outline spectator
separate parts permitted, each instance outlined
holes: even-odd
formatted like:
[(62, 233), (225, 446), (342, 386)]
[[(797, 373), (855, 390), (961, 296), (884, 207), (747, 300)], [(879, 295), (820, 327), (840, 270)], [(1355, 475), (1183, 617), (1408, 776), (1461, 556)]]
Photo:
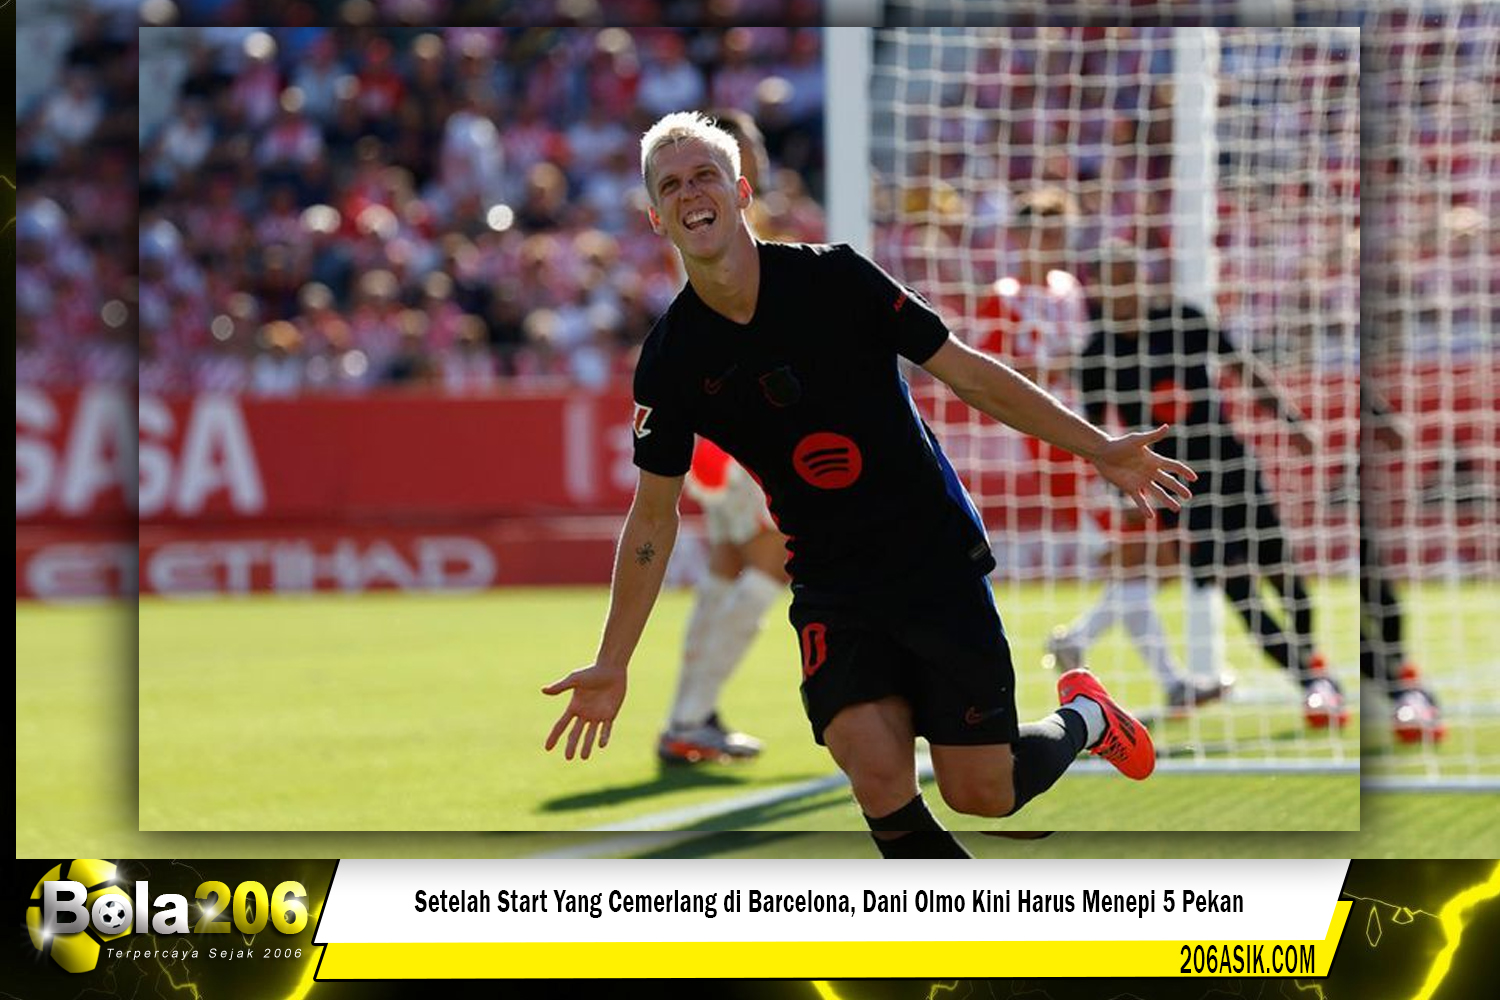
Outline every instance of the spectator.
[(194, 173), (205, 161), (214, 144), (215, 133), (204, 104), (198, 100), (183, 101), (180, 116), (173, 119), (166, 127), (157, 145), (151, 168), (151, 180), (160, 187), (171, 187), (181, 176)]
[(311, 45), (307, 59), (300, 63), (293, 77), (293, 85), (302, 96), (302, 108), (305, 114), (321, 127), (332, 122), (337, 105), (341, 81), (349, 74), (346, 67), (340, 62), (336, 38), (330, 33), (324, 33)]
[(51, 164), (77, 151), (88, 142), (100, 125), (104, 112), (104, 102), (89, 72), (76, 68), (67, 74), (63, 87), (45, 102), (41, 114), (40, 127), (33, 139), (33, 155), (43, 162)]
[(686, 43), (677, 34), (662, 34), (656, 44), (656, 58), (643, 69), (637, 100), (638, 106), (647, 117), (654, 119), (673, 111), (699, 107), (704, 103), (706, 92), (702, 72), (688, 60)]

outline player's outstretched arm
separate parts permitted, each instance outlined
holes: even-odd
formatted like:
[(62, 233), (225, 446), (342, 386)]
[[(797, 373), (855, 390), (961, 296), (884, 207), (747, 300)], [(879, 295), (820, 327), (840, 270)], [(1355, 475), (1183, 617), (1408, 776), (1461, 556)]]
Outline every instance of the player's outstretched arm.
[(597, 739), (600, 749), (608, 745), (612, 724), (626, 696), (628, 665), (658, 596), (678, 529), (678, 503), (684, 477), (664, 477), (641, 471), (634, 501), (621, 534), (611, 588), (611, 602), (595, 663), (542, 688), (543, 694), (556, 695), (571, 691), (570, 702), (546, 738), (545, 750), (552, 751), (566, 731), (565, 757), (571, 761), (576, 754), (588, 760)]
[(1308, 429), (1304, 417), (1299, 409), (1288, 397), (1286, 393), (1264, 363), (1252, 354), (1229, 355), (1225, 360), (1227, 365), (1241, 382), (1252, 389), (1257, 404), (1285, 422), (1289, 427), (1289, 440), (1300, 455), (1309, 455), (1316, 449), (1316, 443)]
[(1091, 460), (1105, 479), (1124, 491), (1149, 519), (1158, 504), (1177, 511), (1192, 493), (1182, 480), (1193, 481), (1198, 477), (1186, 464), (1156, 454), (1150, 446), (1168, 433), (1166, 424), (1152, 431), (1112, 437), (1067, 409), (1058, 399), (1012, 369), (950, 337), (922, 367), (951, 387), (967, 404), (1024, 433), (1037, 437)]

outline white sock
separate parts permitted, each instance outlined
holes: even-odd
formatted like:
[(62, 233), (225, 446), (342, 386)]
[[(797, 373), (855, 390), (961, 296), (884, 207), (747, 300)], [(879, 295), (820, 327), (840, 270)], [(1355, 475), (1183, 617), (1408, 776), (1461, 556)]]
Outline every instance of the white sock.
[(702, 657), (701, 676), (704, 696), (708, 699), (704, 718), (715, 709), (723, 688), (748, 651), (760, 630), (767, 610), (783, 593), (784, 588), (781, 582), (754, 568), (746, 568), (734, 583), (718, 611), (714, 635)]
[(1119, 615), (1123, 602), (1123, 598), (1120, 590), (1122, 581), (1110, 580), (1094, 604), (1067, 627), (1067, 636), (1081, 648), (1085, 650), (1092, 646), (1102, 634), (1112, 626)]
[(1154, 606), (1155, 583), (1148, 579), (1132, 579), (1120, 582), (1120, 611), (1122, 621), (1136, 648), (1164, 687), (1180, 679), (1181, 672), (1171, 653), (1160, 618)]
[(747, 568), (728, 585), (719, 600), (707, 609), (701, 635), (694, 635), (696, 642), (692, 656), (685, 650), (679, 696), (671, 717), (674, 728), (689, 728), (704, 724), (715, 710), (723, 688), (758, 634), (766, 611), (783, 591), (783, 584), (755, 568)]
[(1086, 728), (1086, 749), (1096, 745), (1104, 734), (1106, 726), (1102, 709), (1093, 699), (1080, 695), (1075, 697), (1060, 707), (1075, 710), (1083, 720)]
[(721, 610), (729, 598), (736, 581), (709, 573), (697, 584), (695, 601), (684, 636), (676, 694), (668, 718), (670, 728), (683, 729), (702, 725), (713, 711), (717, 690), (710, 690), (706, 680), (704, 666), (715, 645)]

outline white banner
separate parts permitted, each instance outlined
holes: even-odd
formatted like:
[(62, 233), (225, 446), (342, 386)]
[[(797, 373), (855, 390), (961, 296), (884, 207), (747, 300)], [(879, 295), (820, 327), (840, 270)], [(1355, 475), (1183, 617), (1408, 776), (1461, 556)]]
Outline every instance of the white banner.
[(342, 860), (319, 922), (315, 943), (460, 942), (612, 942), (731, 941), (920, 941), (1323, 940), (1349, 864), (1344, 860), (1109, 860), (992, 860), (974, 863), (796, 860)]

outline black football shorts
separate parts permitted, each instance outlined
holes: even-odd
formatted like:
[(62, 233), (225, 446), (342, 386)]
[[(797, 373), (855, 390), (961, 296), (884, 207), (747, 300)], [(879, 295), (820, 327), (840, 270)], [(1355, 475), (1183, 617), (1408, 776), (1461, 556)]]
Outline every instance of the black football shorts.
[(987, 576), (960, 580), (938, 591), (924, 589), (902, 594), (900, 598), (860, 598), (795, 589), (789, 618), (798, 635), (802, 666), (801, 697), (817, 743), (824, 744), (823, 731), (838, 712), (851, 705), (899, 694), (911, 705), (916, 733), (936, 745), (989, 745), (1014, 743), (1018, 737), (1014, 671), (1009, 646)]

